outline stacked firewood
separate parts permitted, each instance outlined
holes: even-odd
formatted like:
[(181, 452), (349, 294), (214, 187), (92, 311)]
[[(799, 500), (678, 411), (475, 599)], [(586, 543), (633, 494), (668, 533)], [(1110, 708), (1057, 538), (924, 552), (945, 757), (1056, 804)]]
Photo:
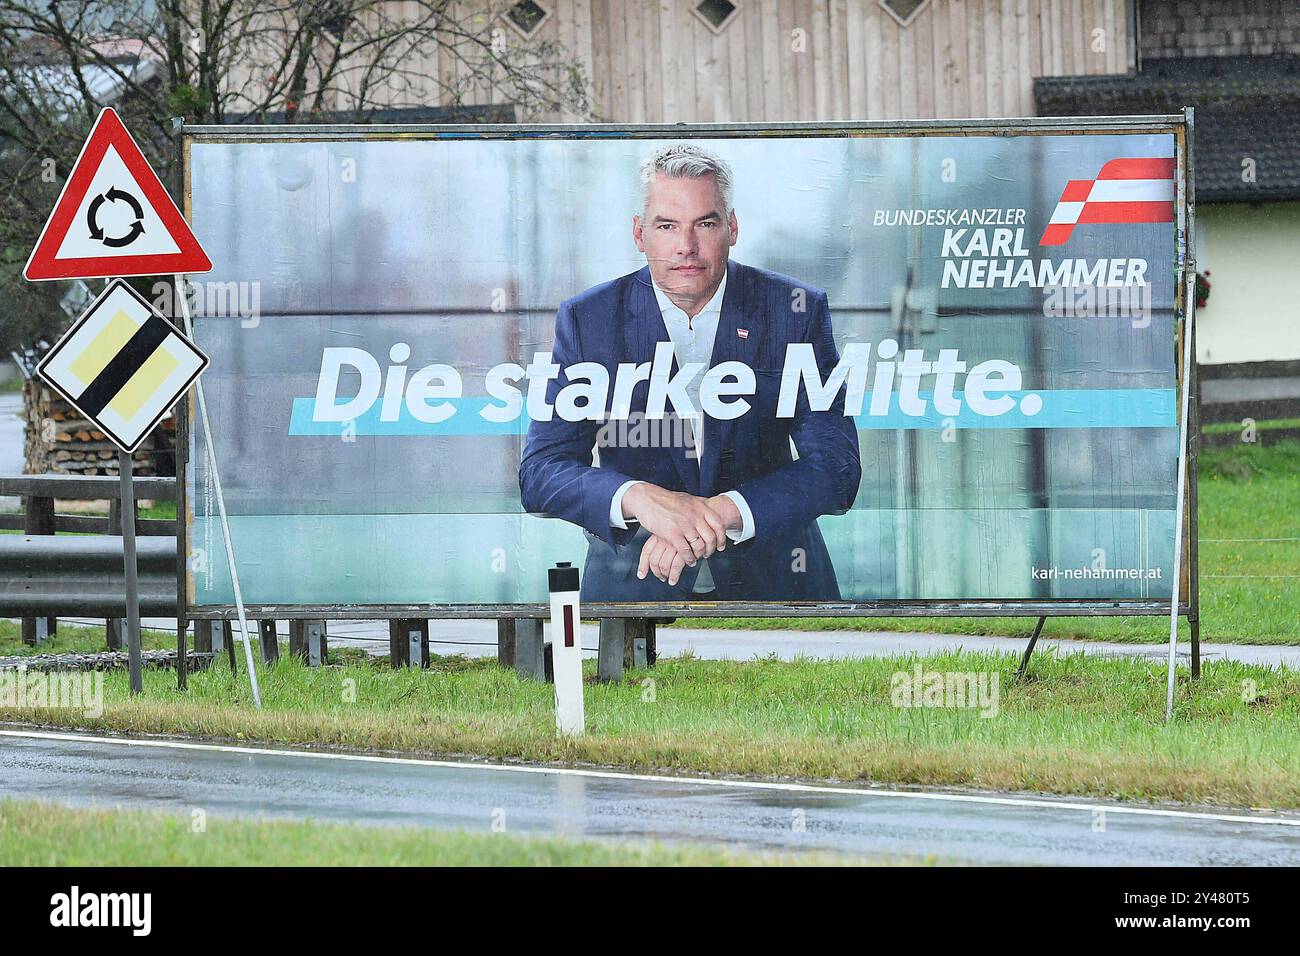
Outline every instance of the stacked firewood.
[[(34, 378), (25, 382), (25, 472), (31, 474), (63, 473), (85, 475), (118, 475), (118, 449), (104, 433), (44, 383)], [(174, 444), (174, 419), (168, 418), (135, 450), (133, 472), (137, 475), (157, 475), (157, 456), (160, 451), (170, 452)]]

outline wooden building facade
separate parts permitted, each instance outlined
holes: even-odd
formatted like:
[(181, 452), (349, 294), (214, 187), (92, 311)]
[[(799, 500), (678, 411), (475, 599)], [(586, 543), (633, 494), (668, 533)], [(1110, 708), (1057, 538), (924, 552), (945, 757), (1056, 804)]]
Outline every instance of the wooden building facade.
[[(497, 7), (511, 44), (540, 40), (561, 43), (588, 76), (592, 114), (530, 117), (539, 120), (627, 122), (737, 122), (1034, 116), (1033, 80), (1037, 77), (1124, 74), (1133, 67), (1132, 6), (1124, 0), (725, 0), (526, 0)], [(452, 81), (457, 65), (451, 51), (440, 51), (429, 72)], [(499, 92), (481, 88), (464, 97), (470, 104), (500, 103)]]

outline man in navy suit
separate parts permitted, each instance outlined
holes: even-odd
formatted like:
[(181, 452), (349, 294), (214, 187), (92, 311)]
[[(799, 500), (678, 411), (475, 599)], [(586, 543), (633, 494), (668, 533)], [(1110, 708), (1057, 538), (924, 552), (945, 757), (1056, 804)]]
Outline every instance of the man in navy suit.
[[(532, 420), (519, 469), (522, 505), (530, 513), (562, 518), (583, 527), (589, 544), (581, 595), (585, 601), (824, 601), (841, 599), (836, 574), (815, 519), (850, 508), (862, 477), (856, 426), (844, 413), (843, 387), (827, 410), (814, 412), (801, 385), (792, 418), (776, 416), (787, 345), (809, 343), (823, 382), (838, 362), (826, 294), (788, 277), (728, 260), (738, 234), (731, 169), (725, 161), (694, 144), (680, 143), (658, 149), (641, 165), (642, 214), (633, 218), (633, 237), (648, 266), (562, 302), (557, 315), (552, 360), (561, 373), (548, 384), (547, 401), (552, 407), (577, 363), (596, 363), (614, 383), (621, 366), (640, 370), (643, 379), (607, 412), (611, 417), (634, 421), (646, 414), (651, 363), (671, 348), (672, 372), (696, 368), (684, 390), (691, 401), (679, 420), (654, 418), (661, 434), (683, 435), (681, 442), (605, 440), (605, 436), (631, 434), (599, 421)], [(727, 362), (741, 362), (755, 373), (748, 411), (729, 420), (701, 414), (700, 390), (708, 369)]]

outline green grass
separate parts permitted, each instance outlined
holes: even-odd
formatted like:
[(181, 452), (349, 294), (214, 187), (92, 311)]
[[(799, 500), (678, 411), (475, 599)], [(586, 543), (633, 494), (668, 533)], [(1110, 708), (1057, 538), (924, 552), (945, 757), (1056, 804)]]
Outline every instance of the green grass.
[(158, 501), (147, 507), (140, 507), (139, 513), (141, 519), (157, 519), (176, 520), (176, 501)]
[[(1255, 423), (1256, 433), (1276, 430), (1287, 430), (1300, 428), (1300, 418), (1266, 420)], [(1202, 432), (1209, 435), (1238, 434), (1243, 431), (1242, 427), (1238, 422), (1208, 423), (1202, 426)]]
[[(20, 376), (16, 376), (8, 379), (0, 380), (0, 394), (7, 393), (20, 393), (23, 391), (24, 379)], [(8, 361), (7, 355), (4, 360)]]
[(485, 832), (374, 828), (327, 823), (207, 818), (198, 830), (193, 816), (132, 811), (74, 809), (52, 804), (0, 800), (0, 866), (669, 866), (748, 866), (862, 863), (862, 859), (821, 854), (744, 852), (692, 846), (515, 836)]
[(429, 671), (394, 670), (352, 651), (344, 665), (311, 670), (292, 657), (262, 671), (265, 709), (253, 709), (245, 675), (232, 676), (223, 660), (191, 678), (188, 693), (177, 692), (172, 673), (147, 671), (143, 697), (130, 699), (124, 673), (107, 675), (103, 715), (92, 720), (77, 712), (0, 706), (0, 718), (103, 731), (174, 734), (287, 744), (619, 766), (640, 769), (935, 785), (1289, 808), (1300, 808), (1300, 673), (1212, 660), (1194, 685), (1180, 677), (1175, 723), (1163, 724), (1165, 676), (1162, 661), (1046, 654), (1035, 658), (1031, 680), (1016, 686), (1014, 655), (951, 653), (920, 659), (928, 671), (991, 672), (1000, 681), (999, 713), (986, 719), (973, 709), (899, 708), (891, 702), (892, 674), (911, 670), (919, 659), (699, 661), (686, 658), (663, 660), (653, 670), (631, 671), (620, 684), (590, 684), (586, 690), (587, 734), (579, 740), (556, 739), (552, 688), (485, 661), (438, 657)]
[[(138, 507), (138, 515), (142, 519), (176, 520), (176, 501), (157, 501), (146, 507)], [(98, 510), (79, 511), (75, 513), (80, 517), (97, 517), (108, 518), (107, 508)], [(24, 534), (23, 530), (13, 529), (0, 529), (0, 534)], [(59, 534), (87, 534), (84, 532), (74, 532), (60, 531)]]
[[(54, 636), (33, 647), (23, 643), (21, 639), (21, 624), (17, 621), (0, 620), (0, 657), (8, 656), (68, 653), (93, 653), (107, 651), (105, 627), (76, 626), (61, 622)], [(174, 650), (176, 646), (176, 637), (174, 633), (148, 630), (141, 630), (141, 645), (143, 650)]]
[[(1300, 442), (1290, 439), (1270, 445), (1245, 445), (1203, 449), (1198, 457), (1201, 623), (1201, 640), (1231, 643), (1300, 644)], [(764, 629), (901, 631), (983, 635), (1029, 635), (1035, 621), (1031, 618), (875, 618), (849, 617), (842, 618), (766, 619), (678, 619), (675, 626), (732, 629)], [(1044, 636), (1140, 643), (1168, 641), (1168, 617), (1127, 617), (1081, 618), (1048, 618)], [(1223, 539), (1289, 538), (1297, 540), (1250, 542)], [(1181, 640), (1190, 640), (1186, 621), (1179, 622)]]

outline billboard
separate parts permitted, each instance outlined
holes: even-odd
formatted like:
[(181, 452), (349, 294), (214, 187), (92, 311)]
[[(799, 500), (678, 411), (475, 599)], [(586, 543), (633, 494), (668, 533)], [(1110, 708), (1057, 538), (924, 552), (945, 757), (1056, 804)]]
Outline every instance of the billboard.
[(214, 442), (245, 602), (256, 607), (503, 609), (546, 602), (545, 568), (561, 560), (583, 567), (583, 600), (601, 606), (650, 605), (677, 612), (813, 607), (840, 614), (904, 603), (1168, 608), (1172, 585), (1178, 433), (1176, 336), (1186, 193), (1182, 126), (1168, 118), (1136, 121), (760, 127), (421, 127), (189, 128), (183, 137), (190, 219), (215, 265), (186, 289), (198, 343), (213, 360), (204, 380), (213, 435), (192, 419), (187, 473), (188, 605), (196, 616), (234, 603), (203, 441)]

